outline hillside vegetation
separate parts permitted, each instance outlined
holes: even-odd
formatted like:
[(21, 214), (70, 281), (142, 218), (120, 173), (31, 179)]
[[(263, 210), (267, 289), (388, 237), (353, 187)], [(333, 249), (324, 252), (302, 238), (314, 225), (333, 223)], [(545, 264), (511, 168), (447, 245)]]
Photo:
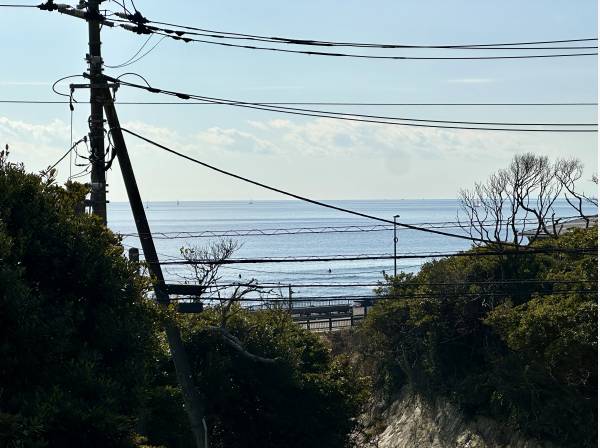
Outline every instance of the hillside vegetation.
[[(376, 393), (392, 398), (406, 387), (426, 398), (446, 397), (456, 404), (468, 415), (486, 415), (534, 437), (555, 442), (560, 446), (585, 447), (597, 446), (597, 251), (590, 253), (552, 253), (553, 248), (597, 248), (597, 226), (588, 229), (569, 232), (557, 238), (539, 239), (530, 247), (548, 249), (548, 253), (492, 256), (451, 257), (425, 264), (419, 273), (389, 277), (377, 292), (381, 298), (369, 314), (360, 333), (358, 355), (372, 377)], [(473, 248), (470, 252), (474, 255), (489, 249)]]
[[(83, 201), (88, 189), (80, 184), (56, 185), (52, 176), (27, 173), (22, 165), (9, 163), (0, 151), (0, 447), (14, 448), (117, 447), (151, 447), (186, 448), (195, 446), (162, 327), (165, 318), (175, 319), (181, 327), (196, 386), (202, 396), (210, 447), (315, 447), (342, 448), (347, 446), (364, 396), (363, 382), (355, 377), (345, 357), (333, 357), (323, 340), (297, 326), (286, 311), (274, 310), (252, 313), (233, 303), (224, 322), (218, 307), (193, 317), (177, 316), (173, 308), (160, 311), (148, 297), (151, 281), (138, 273), (140, 266), (124, 258), (120, 238), (102, 225), (98, 218), (83, 213)], [(235, 339), (247, 352), (233, 349), (214, 328)]]

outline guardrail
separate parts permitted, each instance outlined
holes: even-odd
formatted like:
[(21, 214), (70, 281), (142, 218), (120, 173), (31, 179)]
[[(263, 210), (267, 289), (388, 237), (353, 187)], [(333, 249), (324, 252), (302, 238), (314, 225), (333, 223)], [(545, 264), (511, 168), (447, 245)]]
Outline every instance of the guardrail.
[(297, 320), (296, 323), (306, 329), (313, 332), (329, 332), (352, 327), (358, 324), (364, 319), (364, 315), (351, 315), (347, 317), (330, 317), (326, 319), (317, 319)]

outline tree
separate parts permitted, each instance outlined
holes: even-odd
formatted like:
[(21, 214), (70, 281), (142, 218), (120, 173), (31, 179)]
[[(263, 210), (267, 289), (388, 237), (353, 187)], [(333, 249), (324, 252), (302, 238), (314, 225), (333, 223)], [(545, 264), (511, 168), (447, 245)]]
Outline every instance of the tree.
[(57, 186), (51, 173), (47, 176), (27, 174), (22, 166), (8, 163), (5, 154), (0, 154), (0, 342), (0, 446), (53, 447), (76, 446), (101, 447), (107, 446), (120, 447), (134, 446), (136, 416), (143, 402), (148, 369), (156, 352), (157, 316), (152, 305), (143, 298), (147, 282), (136, 273), (137, 269), (122, 256), (123, 249), (118, 238), (93, 217), (77, 213), (86, 189), (78, 184), (68, 184), (65, 189)]
[(471, 248), (472, 257), (450, 257), (426, 263), (418, 274), (405, 274), (395, 277), (390, 276), (377, 292), (385, 299), (377, 302), (363, 323), (361, 342), (356, 351), (363, 365), (368, 365), (378, 390), (393, 396), (403, 387), (408, 387), (425, 398), (445, 397), (459, 405), (467, 415), (487, 415), (536, 437), (552, 441), (564, 447), (596, 447), (597, 391), (597, 255), (593, 253), (552, 253), (552, 249), (597, 248), (597, 226), (571, 231), (555, 238), (540, 239), (532, 243), (532, 247), (548, 253), (521, 253), (499, 256), (475, 256), (487, 249)]
[(192, 275), (183, 278), (187, 281), (191, 281), (198, 286), (198, 293), (196, 297), (212, 307), (213, 311), (217, 312), (219, 317), (217, 325), (208, 326), (206, 330), (217, 334), (228, 344), (246, 357), (260, 362), (273, 363), (274, 360), (260, 357), (255, 355), (244, 348), (242, 342), (227, 330), (227, 323), (229, 319), (242, 309), (239, 305), (242, 300), (251, 293), (265, 294), (257, 286), (255, 278), (247, 282), (241, 282), (234, 285), (222, 285), (220, 282), (222, 278), (220, 271), (222, 264), (232, 256), (239, 247), (238, 243), (230, 239), (221, 239), (205, 247), (196, 247), (182, 248), (181, 252), (184, 258), (188, 261)]
[[(589, 250), (597, 247), (597, 229), (586, 214), (585, 203), (597, 208), (597, 201), (577, 191), (584, 167), (577, 159), (560, 159), (552, 164), (547, 157), (526, 154), (515, 156), (508, 168), (499, 170), (486, 181), (460, 193), (460, 201), (464, 215), (463, 228), (472, 236), (486, 241), (470, 249), (464, 257), (452, 256), (426, 263), (417, 274), (388, 275), (376, 292), (386, 300), (378, 301), (363, 323), (359, 351), (363, 364), (367, 365), (377, 389), (392, 396), (405, 386), (426, 398), (435, 399), (442, 396), (457, 403), (467, 415), (488, 415), (531, 435), (552, 441), (562, 446), (589, 447), (596, 445), (597, 391), (597, 254)], [(563, 197), (586, 223), (585, 228), (561, 233), (555, 205)], [(484, 253), (497, 251), (511, 243), (518, 248), (525, 237), (523, 233), (530, 225), (534, 228), (528, 245), (540, 253), (513, 250), (491, 256)]]
[[(205, 404), (210, 447), (312, 446), (333, 447), (346, 447), (360, 407), (363, 389), (363, 380), (354, 378), (347, 362), (341, 358), (334, 358), (320, 338), (300, 328), (286, 311), (277, 308), (252, 311), (242, 306), (242, 301), (258, 291), (255, 280), (224, 287), (219, 269), (238, 247), (232, 240), (221, 240), (205, 247), (185, 248), (181, 253), (190, 263), (190, 275), (183, 276), (184, 281), (197, 283), (199, 295), (196, 299), (204, 301), (205, 311), (199, 315), (179, 317), (179, 322), (197, 386)], [(181, 417), (181, 398), (174, 388), (173, 371), (167, 362), (156, 371), (156, 386), (151, 394), (154, 402), (144, 418), (143, 431), (151, 442), (179, 448), (191, 447), (189, 438), (165, 428), (165, 421), (175, 425)], [(173, 409), (179, 409), (179, 414), (173, 414)], [(161, 409), (169, 409), (168, 416)]]
[(472, 190), (461, 190), (459, 194), (460, 204), (464, 217), (462, 227), (473, 237), (496, 243), (511, 242), (516, 245), (520, 245), (526, 237), (523, 233), (526, 229), (533, 227), (534, 231), (529, 234), (529, 241), (533, 241), (540, 236), (558, 236), (561, 218), (556, 218), (555, 203), (562, 196), (589, 225), (590, 221), (584, 210), (585, 202), (597, 207), (597, 201), (577, 191), (576, 183), (582, 178), (583, 164), (578, 159), (557, 159), (553, 164), (548, 157), (528, 153), (515, 156), (508, 167), (492, 174), (485, 183), (476, 183)]
[[(598, 204), (597, 198), (590, 197), (577, 191), (576, 183), (580, 180), (583, 174), (583, 165), (578, 159), (569, 159), (565, 160), (558, 160), (556, 163), (556, 169), (555, 171), (558, 182), (562, 185), (565, 191), (564, 196), (566, 200), (578, 213), (586, 222), (586, 228), (590, 223), (589, 217), (584, 213), (584, 204), (586, 203), (597, 208)], [(597, 177), (593, 175), (592, 180), (597, 186)]]
[[(209, 309), (198, 315), (182, 316), (180, 321), (186, 348), (194, 373), (194, 380), (206, 403), (206, 417), (210, 446), (214, 448), (297, 447), (317, 446), (327, 448), (341, 448), (347, 446), (364, 398), (365, 381), (355, 376), (347, 359), (343, 357), (334, 358), (321, 338), (299, 327), (284, 310), (265, 310), (254, 312), (237, 308), (227, 322), (227, 332), (234, 336), (253, 357), (248, 357), (211, 328), (219, 325), (221, 317), (219, 310)], [(143, 432), (152, 444), (163, 444), (172, 448), (192, 448), (191, 440), (182, 438), (173, 428), (184, 418), (181, 397), (171, 388), (175, 383), (171, 366), (165, 357), (156, 379), (157, 386), (152, 393), (156, 402), (144, 423)], [(276, 361), (271, 363), (258, 361), (255, 357)]]

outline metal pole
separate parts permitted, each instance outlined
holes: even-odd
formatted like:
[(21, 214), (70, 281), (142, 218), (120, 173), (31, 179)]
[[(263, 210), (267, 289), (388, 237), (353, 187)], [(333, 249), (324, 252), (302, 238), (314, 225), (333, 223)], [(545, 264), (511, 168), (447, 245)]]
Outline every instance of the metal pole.
[(100, 34), (101, 18), (98, 5), (104, 0), (89, 0), (87, 14), (89, 41), (89, 53), (85, 56), (89, 65), (90, 83), (90, 103), (91, 111), (89, 119), (89, 138), (91, 149), (90, 159), (91, 165), (91, 201), (92, 213), (100, 217), (103, 223), (107, 224), (106, 201), (106, 182), (104, 136), (104, 121), (103, 106), (101, 98), (106, 84), (102, 77), (101, 39)]
[(396, 278), (397, 274), (397, 244), (398, 240), (397, 235), (397, 227), (396, 222), (399, 215), (395, 215), (394, 218), (394, 275)]

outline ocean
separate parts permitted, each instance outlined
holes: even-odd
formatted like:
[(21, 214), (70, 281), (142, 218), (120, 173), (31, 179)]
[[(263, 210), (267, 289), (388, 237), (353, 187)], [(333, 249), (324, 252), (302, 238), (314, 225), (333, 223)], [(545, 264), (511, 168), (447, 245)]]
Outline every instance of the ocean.
[[(144, 205), (161, 263), (181, 259), (180, 248), (185, 247), (205, 247), (219, 239), (218, 235), (236, 233), (242, 236), (228, 236), (240, 245), (233, 257), (245, 259), (295, 257), (301, 258), (314, 257), (379, 255), (390, 256), (394, 253), (393, 226), (294, 200), (272, 201), (150, 202)], [(245, 282), (255, 279), (259, 284), (274, 284), (272, 293), (287, 297), (291, 286), (294, 298), (315, 297), (322, 298), (372, 294), (373, 285), (383, 280), (383, 273), (391, 274), (394, 270), (393, 259), (359, 260), (312, 261), (300, 263), (266, 263), (222, 265), (220, 269), (221, 283)], [(433, 224), (448, 232), (466, 235), (462, 229), (444, 228), (455, 223), (460, 213), (458, 201), (450, 199), (429, 200), (365, 200), (325, 201), (333, 205), (392, 220), (396, 214), (399, 222), (427, 226)], [(397, 254), (447, 252), (469, 249), (469, 241), (407, 229), (397, 228)], [(124, 235), (123, 242), (126, 249), (133, 246), (140, 248), (134, 222), (128, 203), (110, 203), (108, 210), (108, 225), (113, 231)], [(168, 283), (181, 283), (192, 274), (189, 266), (167, 265), (163, 267)], [(396, 261), (398, 271), (415, 272), (429, 259), (401, 259)], [(577, 214), (564, 201), (556, 206), (557, 216), (571, 216)], [(366, 286), (340, 286), (358, 283)], [(292, 234), (276, 234), (288, 231)]]

